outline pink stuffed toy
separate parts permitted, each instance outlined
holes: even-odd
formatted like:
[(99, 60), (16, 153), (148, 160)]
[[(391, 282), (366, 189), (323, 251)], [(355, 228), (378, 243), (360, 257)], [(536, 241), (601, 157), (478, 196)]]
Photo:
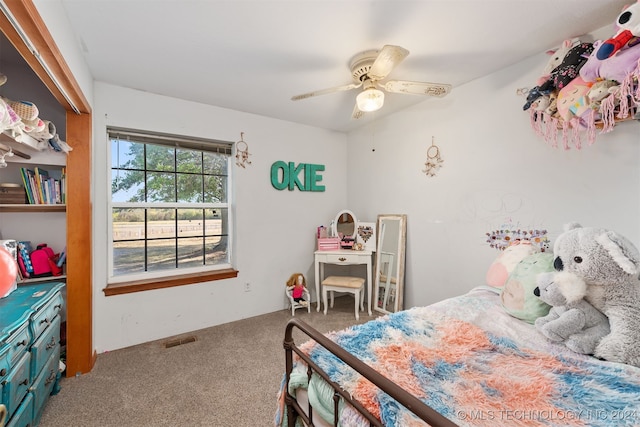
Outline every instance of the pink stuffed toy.
[(566, 122), (570, 121), (574, 117), (582, 117), (585, 113), (590, 112), (589, 99), (586, 97), (593, 84), (586, 82), (579, 76), (578, 76), (561, 89), (558, 95), (557, 102), (557, 108), (559, 116)]

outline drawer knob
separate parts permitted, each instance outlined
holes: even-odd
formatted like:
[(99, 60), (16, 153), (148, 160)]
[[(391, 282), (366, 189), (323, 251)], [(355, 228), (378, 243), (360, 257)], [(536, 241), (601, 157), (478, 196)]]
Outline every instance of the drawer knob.
[(0, 376), (5, 376), (7, 374), (7, 370), (4, 368), (0, 370)]
[(347, 258), (342, 257), (341, 256), (338, 260), (342, 262), (347, 260), (345, 259)]
[(55, 347), (56, 345), (56, 341), (55, 337), (52, 337), (50, 342), (46, 345), (46, 350), (50, 350), (50, 349)]
[(18, 386), (19, 385), (28, 385), (28, 378), (25, 378), (23, 381), (19, 382)]
[(51, 321), (47, 318), (46, 318), (42, 320), (41, 319), (40, 324), (46, 323), (49, 324), (50, 322)]
[(49, 377), (45, 380), (45, 385), (48, 385), (55, 380), (57, 375), (56, 374), (53, 369), (52, 371), (51, 369)]
[(21, 346), (25, 346), (27, 345), (27, 341), (26, 339), (16, 343), (17, 348), (18, 347)]

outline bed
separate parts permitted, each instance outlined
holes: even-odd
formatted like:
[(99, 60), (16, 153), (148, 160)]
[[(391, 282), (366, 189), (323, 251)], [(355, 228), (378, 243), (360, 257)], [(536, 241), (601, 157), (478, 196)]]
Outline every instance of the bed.
[[(503, 309), (498, 291), (483, 285), (466, 294), (425, 307), (418, 307), (374, 319), (366, 323), (323, 335), (299, 319), (292, 319), (287, 326), (284, 339), (286, 370), (281, 386), (275, 420), (276, 426), (312, 425), (319, 426), (496, 426), (640, 426), (640, 368), (575, 353), (560, 344), (548, 342), (531, 324), (513, 317)], [(294, 329), (311, 338), (298, 346), (292, 338)]]

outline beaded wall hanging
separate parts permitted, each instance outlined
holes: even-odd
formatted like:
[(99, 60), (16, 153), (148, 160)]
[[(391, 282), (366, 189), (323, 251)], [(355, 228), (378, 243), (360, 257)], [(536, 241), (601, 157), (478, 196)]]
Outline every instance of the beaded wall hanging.
[(486, 233), (487, 238), (486, 242), (489, 243), (490, 247), (500, 250), (504, 250), (515, 242), (521, 242), (525, 241), (536, 247), (538, 247), (541, 252), (545, 252), (549, 247), (550, 244), (547, 235), (547, 230), (541, 229), (528, 230), (516, 229), (498, 229)]

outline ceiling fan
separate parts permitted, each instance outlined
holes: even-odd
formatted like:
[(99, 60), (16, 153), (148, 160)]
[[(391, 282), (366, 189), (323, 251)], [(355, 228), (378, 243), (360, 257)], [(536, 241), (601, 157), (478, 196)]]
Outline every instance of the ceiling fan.
[(410, 52), (400, 46), (386, 45), (380, 50), (373, 50), (365, 51), (354, 56), (351, 61), (350, 68), (354, 83), (306, 93), (294, 96), (290, 99), (295, 101), (330, 93), (350, 90), (363, 87), (363, 91), (356, 96), (356, 103), (352, 115), (352, 119), (359, 119), (367, 112), (375, 111), (381, 108), (384, 102), (384, 93), (379, 88), (389, 92), (443, 97), (451, 91), (451, 85), (447, 84), (393, 80), (382, 82), (398, 64), (402, 62)]

